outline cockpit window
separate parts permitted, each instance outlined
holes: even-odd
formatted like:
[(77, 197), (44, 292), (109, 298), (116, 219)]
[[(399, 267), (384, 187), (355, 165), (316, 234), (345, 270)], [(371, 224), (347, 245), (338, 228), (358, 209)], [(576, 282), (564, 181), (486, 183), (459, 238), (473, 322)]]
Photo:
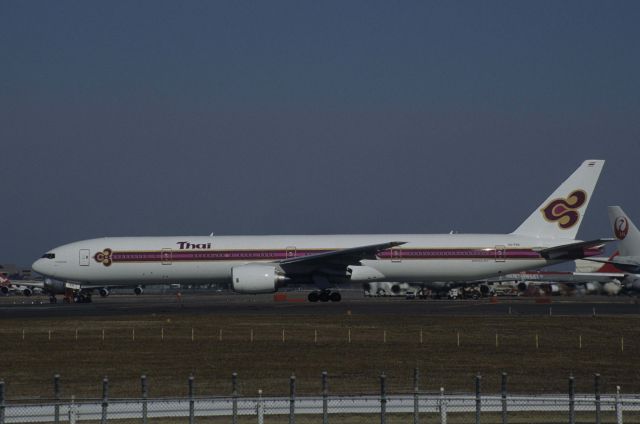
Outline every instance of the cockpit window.
[(43, 255), (42, 258), (50, 259), (54, 259), (55, 258), (55, 254), (53, 253), (47, 253)]

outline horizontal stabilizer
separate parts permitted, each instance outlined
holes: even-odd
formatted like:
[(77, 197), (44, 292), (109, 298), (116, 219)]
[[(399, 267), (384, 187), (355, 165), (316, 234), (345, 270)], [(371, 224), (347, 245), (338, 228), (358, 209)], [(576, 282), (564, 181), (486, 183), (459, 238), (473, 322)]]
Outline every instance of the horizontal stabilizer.
[(584, 258), (590, 254), (585, 253), (585, 249), (601, 249), (605, 244), (616, 240), (612, 238), (603, 238), (592, 240), (573, 243), (547, 248), (535, 249), (543, 258), (550, 260), (572, 260)]
[(611, 265), (620, 270), (630, 273), (640, 273), (640, 258), (632, 259), (633, 258), (616, 257), (618, 258), (608, 260), (596, 259), (585, 258), (585, 260), (589, 260), (595, 262)]

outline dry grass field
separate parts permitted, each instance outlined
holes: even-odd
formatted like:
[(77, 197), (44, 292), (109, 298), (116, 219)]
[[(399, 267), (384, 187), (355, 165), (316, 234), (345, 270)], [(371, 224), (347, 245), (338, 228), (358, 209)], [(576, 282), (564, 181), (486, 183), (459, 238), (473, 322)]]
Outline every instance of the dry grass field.
[(148, 375), (150, 396), (186, 396), (188, 375), (194, 373), (197, 395), (227, 395), (231, 389), (231, 372), (238, 372), (241, 394), (255, 395), (259, 387), (267, 396), (288, 393), (289, 375), (296, 374), (299, 394), (320, 392), (322, 370), (328, 371), (330, 391), (334, 393), (370, 393), (378, 391), (378, 375), (386, 372), (389, 392), (411, 391), (414, 366), (421, 370), (421, 390), (436, 391), (442, 386), (449, 392), (472, 392), (476, 373), (481, 373), (483, 392), (498, 392), (501, 371), (509, 373), (509, 392), (547, 393), (567, 391), (567, 376), (574, 374), (578, 392), (591, 392), (594, 372), (602, 374), (603, 391), (614, 391), (617, 384), (626, 392), (640, 392), (640, 317), (495, 317), (355, 316), (239, 316), (207, 314), (187, 316), (148, 316), (43, 320), (1, 320), (0, 325), (0, 345), (2, 352), (0, 379), (4, 379), (8, 398), (51, 397), (53, 373), (60, 373), (63, 396), (100, 397), (102, 377), (109, 376), (111, 397), (139, 396), (140, 390), (139, 375)]

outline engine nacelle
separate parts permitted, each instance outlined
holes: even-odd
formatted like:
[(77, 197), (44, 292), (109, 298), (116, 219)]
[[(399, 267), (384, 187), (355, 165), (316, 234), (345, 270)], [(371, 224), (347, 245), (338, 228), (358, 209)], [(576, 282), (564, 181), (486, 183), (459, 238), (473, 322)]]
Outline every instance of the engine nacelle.
[(142, 295), (144, 291), (142, 286), (138, 286), (134, 288), (134, 293), (137, 295)]
[(231, 271), (232, 277), (232, 284), (233, 290), (239, 293), (271, 293), (277, 291), (277, 288), (283, 285), (287, 278), (277, 272), (275, 265), (259, 264), (248, 264), (240, 266), (233, 267)]
[(33, 290), (32, 289), (27, 287), (22, 290), (23, 295), (27, 297), (31, 296), (33, 294)]
[(2, 295), (7, 295), (9, 292), (9, 287), (7, 286), (0, 286), (0, 293), (4, 294)]
[(616, 279), (611, 280), (613, 281), (608, 282), (603, 285), (603, 292), (609, 296), (618, 295), (622, 289), (622, 285), (620, 281)]
[(377, 270), (371, 267), (365, 266), (350, 266), (347, 268), (347, 272), (352, 282), (382, 281), (385, 277), (385, 276)]
[(624, 280), (624, 284), (626, 289), (630, 291), (640, 291), (640, 279), (631, 276), (627, 276)]
[(101, 288), (99, 291), (99, 293), (101, 297), (105, 297), (109, 296), (110, 293), (108, 289), (106, 288)]
[(45, 278), (44, 281), (44, 290), (49, 293), (52, 294), (64, 294), (65, 292), (65, 283), (62, 281), (57, 280), (49, 278)]

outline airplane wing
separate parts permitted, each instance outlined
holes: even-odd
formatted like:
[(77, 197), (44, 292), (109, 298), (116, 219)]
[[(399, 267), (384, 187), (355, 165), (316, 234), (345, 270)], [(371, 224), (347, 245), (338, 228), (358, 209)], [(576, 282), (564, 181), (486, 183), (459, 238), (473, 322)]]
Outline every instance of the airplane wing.
[(11, 279), (10, 284), (14, 286), (21, 286), (25, 287), (34, 288), (44, 289), (44, 282), (35, 280), (12, 280)]
[(620, 279), (624, 278), (628, 274), (622, 273), (596, 272), (597, 273), (576, 273), (578, 272), (570, 274), (572, 275), (568, 277), (567, 281), (580, 282), (606, 282), (611, 281), (614, 279)]
[(524, 272), (512, 274), (508, 274), (480, 280), (483, 282), (495, 283), (504, 282), (522, 282), (526, 281), (535, 284), (536, 282), (545, 283), (551, 282), (568, 283), (575, 283), (598, 282), (606, 283), (614, 280), (624, 278), (627, 274), (623, 273), (603, 272), (584, 273), (580, 272)]
[(406, 242), (396, 241), (342, 249), (311, 255), (291, 258), (282, 260), (278, 262), (283, 271), (289, 274), (310, 274), (315, 272), (340, 271), (344, 270), (350, 265), (359, 265), (361, 260), (370, 259), (374, 260), (378, 252), (397, 246), (405, 244)]
[(594, 262), (610, 264), (623, 271), (636, 274), (640, 272), (640, 261), (631, 258), (621, 257), (618, 256), (612, 259), (607, 260), (599, 259), (583, 258), (587, 260)]
[(598, 249), (603, 247), (605, 243), (616, 241), (612, 238), (602, 238), (593, 240), (577, 242), (548, 248), (533, 249), (546, 259), (553, 260), (569, 260), (586, 258), (585, 249), (593, 248)]

